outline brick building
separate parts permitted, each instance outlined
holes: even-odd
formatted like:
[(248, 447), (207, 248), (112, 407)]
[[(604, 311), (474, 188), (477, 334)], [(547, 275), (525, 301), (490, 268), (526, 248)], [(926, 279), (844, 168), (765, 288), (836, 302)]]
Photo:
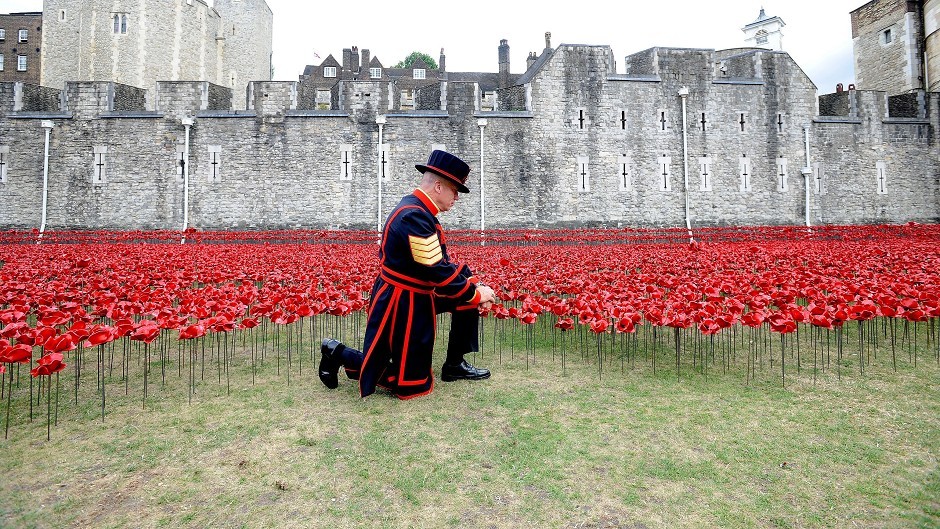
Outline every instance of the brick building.
[(0, 14), (0, 82), (14, 82), (19, 81), (35, 84), (40, 84), (41, 61), (41, 48), (43, 17), (42, 12), (19, 12), (21, 13)]

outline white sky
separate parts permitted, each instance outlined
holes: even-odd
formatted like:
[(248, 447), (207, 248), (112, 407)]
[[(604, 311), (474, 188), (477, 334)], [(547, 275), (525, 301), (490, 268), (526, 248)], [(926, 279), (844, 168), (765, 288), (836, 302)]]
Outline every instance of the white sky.
[[(868, 0), (674, 0), (670, 1), (594, 0), (529, 2), (508, 0), (472, 0), (465, 2), (418, 0), (399, 1), (381, 0), (266, 0), (274, 13), (273, 57), (276, 80), (296, 80), (307, 64), (318, 64), (330, 54), (341, 62), (343, 48), (354, 46), (369, 50), (389, 67), (417, 49), (436, 59), (444, 47), (448, 71), (498, 71), (497, 50), (500, 39), (508, 39), (512, 73), (522, 73), (529, 51), (542, 52), (546, 30), (552, 32), (552, 44), (605, 44), (611, 46), (622, 72), (624, 56), (655, 46), (722, 49), (743, 46), (744, 35), (740, 28), (756, 19), (762, 5), (769, 16), (779, 16), (785, 21), (783, 46), (816, 84), (821, 94), (833, 92), (838, 81), (846, 85), (855, 81), (849, 12)], [(42, 10), (42, 0), (0, 0), (0, 13)]]

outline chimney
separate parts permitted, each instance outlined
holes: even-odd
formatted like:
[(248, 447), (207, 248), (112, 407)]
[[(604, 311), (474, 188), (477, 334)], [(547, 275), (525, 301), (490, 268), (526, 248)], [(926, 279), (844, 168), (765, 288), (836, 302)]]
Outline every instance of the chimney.
[(505, 88), (509, 86), (510, 66), (509, 47), (507, 39), (501, 39), (498, 51), (499, 62), (498, 81), (500, 88)]
[(351, 62), (352, 50), (348, 48), (343, 48), (342, 70), (351, 70)]
[(538, 57), (536, 53), (534, 52), (530, 52), (526, 62), (527, 66), (526, 67), (527, 70), (531, 69), (531, 68), (536, 61)]
[(439, 62), (439, 72), (443, 73), (444, 72), (446, 71), (445, 66), (445, 57), (444, 50), (442, 47), (440, 51)]
[(358, 73), (360, 70), (360, 63), (359, 50), (357, 46), (353, 46), (351, 52), (351, 68), (354, 73)]
[(545, 35), (545, 49), (551, 49), (551, 32), (546, 32)]
[(361, 66), (365, 69), (368, 69), (371, 62), (371, 57), (369, 49), (363, 49), (362, 52)]

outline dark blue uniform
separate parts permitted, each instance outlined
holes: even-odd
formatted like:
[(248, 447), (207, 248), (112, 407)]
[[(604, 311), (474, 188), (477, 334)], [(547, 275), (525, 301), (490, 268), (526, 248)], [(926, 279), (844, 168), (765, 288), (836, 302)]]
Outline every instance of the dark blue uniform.
[(386, 387), (400, 398), (405, 399), (428, 394), (433, 390), (434, 380), (432, 361), (437, 313), (452, 312), (453, 316), (448, 348), (448, 361), (460, 362), (465, 353), (478, 350), (479, 296), (471, 270), (465, 265), (458, 265), (449, 259), (442, 227), (436, 217), (438, 209), (426, 194), (419, 189), (403, 198), (385, 222), (380, 252), (381, 268), (372, 289), (363, 352), (346, 347), (342, 353), (342, 362), (348, 377), (359, 380), (360, 395), (364, 397), (372, 394), (377, 386)]

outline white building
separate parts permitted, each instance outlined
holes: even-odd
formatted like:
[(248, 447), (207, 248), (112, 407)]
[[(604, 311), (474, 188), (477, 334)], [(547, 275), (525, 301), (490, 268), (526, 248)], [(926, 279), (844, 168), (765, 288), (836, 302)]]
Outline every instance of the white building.
[(786, 25), (780, 17), (768, 17), (762, 7), (758, 17), (755, 21), (744, 26), (742, 30), (745, 34), (745, 41), (747, 47), (764, 48), (779, 51), (783, 51), (782, 40), (783, 37), (782, 28)]

